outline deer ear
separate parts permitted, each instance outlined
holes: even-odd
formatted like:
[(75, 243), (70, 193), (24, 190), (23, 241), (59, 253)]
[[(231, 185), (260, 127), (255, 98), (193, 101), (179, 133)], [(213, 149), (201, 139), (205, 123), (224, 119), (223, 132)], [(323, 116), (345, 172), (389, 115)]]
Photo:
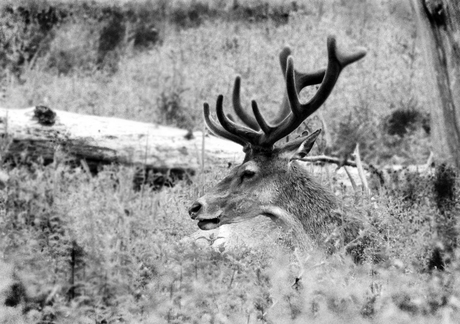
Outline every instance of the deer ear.
[(288, 146), (292, 149), (296, 147), (298, 148), (297, 149), (294, 153), (290, 159), (290, 161), (295, 160), (301, 159), (305, 158), (312, 148), (317, 138), (321, 132), (321, 128), (312, 133), (305, 136), (300, 137), (300, 138), (293, 141), (291, 146), (289, 142)]

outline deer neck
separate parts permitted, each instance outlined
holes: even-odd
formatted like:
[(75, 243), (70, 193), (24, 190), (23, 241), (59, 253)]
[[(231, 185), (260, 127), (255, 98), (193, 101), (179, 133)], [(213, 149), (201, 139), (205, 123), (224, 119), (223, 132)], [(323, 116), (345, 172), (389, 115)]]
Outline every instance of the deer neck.
[(292, 219), (288, 221), (294, 224), (301, 224), (303, 229), (310, 238), (317, 242), (321, 241), (322, 237), (333, 221), (331, 215), (331, 211), (336, 208), (336, 200), (332, 193), (325, 189), (320, 185), (304, 170), (299, 166), (292, 166), (296, 169), (290, 171), (286, 183), (280, 187), (279, 195), (276, 204), (286, 211), (286, 215), (291, 215)]

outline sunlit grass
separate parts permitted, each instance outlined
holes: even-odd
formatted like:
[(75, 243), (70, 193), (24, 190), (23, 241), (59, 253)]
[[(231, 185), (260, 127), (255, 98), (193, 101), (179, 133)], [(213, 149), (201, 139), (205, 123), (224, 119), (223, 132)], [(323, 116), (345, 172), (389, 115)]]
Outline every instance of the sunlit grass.
[[(196, 224), (187, 216), (186, 207), (195, 199), (198, 183), (187, 185), (183, 183), (154, 193), (149, 187), (135, 192), (132, 185), (134, 170), (127, 168), (110, 168), (93, 178), (80, 169), (71, 170), (63, 165), (52, 165), (48, 167), (37, 167), (33, 173), (21, 167), (9, 172), (6, 213), (2, 221), (2, 246), (4, 258), (9, 265), (5, 272), (10, 279), (4, 282), (3, 291), (8, 292), (8, 284), (18, 279), (25, 284), (28, 293), (38, 300), (26, 300), (18, 307), (32, 307), (24, 317), (30, 322), (49, 315), (61, 324), (88, 319), (96, 320), (122, 318), (126, 321), (147, 322), (153, 317), (160, 322), (247, 322), (314, 321), (322, 323), (335, 319), (366, 323), (375, 322), (389, 323), (393, 320), (421, 320), (431, 323), (458, 315), (457, 263), (450, 264), (448, 272), (431, 275), (426, 271), (427, 253), (436, 240), (436, 233), (430, 228), (436, 210), (429, 201), (404, 210), (404, 202), (396, 197), (380, 195), (371, 199), (357, 195), (350, 189), (342, 189), (322, 175), (324, 183), (329, 182), (349, 216), (355, 215), (365, 220), (364, 230), (370, 232), (386, 254), (384, 260), (376, 265), (366, 261), (363, 265), (356, 265), (343, 250), (329, 256), (315, 249), (294, 252), (284, 246), (246, 249), (242, 246), (236, 250), (215, 250), (184, 239), (196, 230)], [(204, 184), (204, 190), (218, 179), (224, 170), (211, 169)], [(39, 295), (49, 297), (48, 306), (41, 309)], [(23, 318), (20, 314), (8, 310), (8, 316)], [(11, 265), (15, 270), (16, 276), (11, 275)]]
[[(20, 296), (16, 308), (0, 306), (0, 317), (3, 322), (95, 323), (109, 322), (148, 323), (379, 323), (455, 323), (460, 314), (458, 278), (459, 264), (454, 259), (445, 272), (429, 271), (427, 261), (433, 248), (440, 240), (437, 224), (440, 212), (433, 199), (432, 182), (425, 180), (415, 183), (415, 192), (373, 188), (371, 197), (340, 186), (333, 179), (332, 174), (315, 172), (318, 179), (335, 193), (345, 215), (363, 219), (363, 232), (375, 240), (366, 253), (364, 264), (354, 264), (342, 249), (330, 256), (319, 250), (293, 251), (285, 246), (230, 249), (214, 249), (186, 239), (198, 229), (187, 213), (188, 206), (227, 172), (225, 168), (205, 163), (204, 174), (198, 174), (191, 184), (183, 182), (156, 192), (149, 187), (133, 190), (134, 169), (123, 167), (109, 167), (94, 177), (79, 168), (73, 169), (56, 162), (46, 167), (34, 164), (7, 170), (9, 181), (2, 187), (0, 243), (2, 254), (0, 291), (3, 299), (7, 298), (12, 283), (22, 282), (28, 295)], [(379, 134), (382, 118), (395, 108), (406, 107), (427, 111), (428, 92), (424, 81), (421, 56), (414, 22), (408, 14), (410, 10), (397, 2), (346, 4), (342, 1), (314, 1), (300, 4), (301, 10), (291, 13), (287, 24), (266, 21), (211, 19), (191, 28), (180, 28), (170, 23), (163, 25), (161, 42), (145, 51), (134, 50), (128, 42), (121, 52), (116, 71), (83, 68), (60, 74), (49, 68), (49, 57), (41, 57), (25, 68), (20, 78), (12, 76), (4, 80), (5, 94), (0, 101), (1, 106), (17, 108), (43, 104), (56, 109), (160, 123), (172, 123), (185, 128), (202, 129), (201, 107), (205, 100), (213, 106), (218, 94), (225, 95), (225, 108), (229, 109), (234, 76), (242, 75), (242, 102), (247, 108), (251, 99), (256, 99), (268, 117), (274, 115), (283, 95), (283, 80), (278, 61), (278, 52), (288, 43), (293, 49), (296, 68), (305, 72), (326, 66), (326, 37), (335, 33), (341, 48), (352, 50), (362, 45), (369, 51), (365, 59), (347, 68), (321, 112), (334, 143), (345, 143), (355, 138), (337, 138), (349, 130), (341, 128), (349, 120), (351, 130), (360, 130), (365, 162), (387, 163), (404, 151), (403, 161), (423, 163), (429, 152), (429, 138), (420, 130), (402, 139)], [(90, 25), (83, 22), (59, 28), (52, 49), (85, 53), (78, 59), (91, 61), (96, 49)], [(229, 3), (204, 1), (209, 6), (228, 10)], [(370, 263), (377, 251), (382, 254), (379, 264)], [(184, 5), (182, 1), (174, 1), (168, 10)], [(272, 6), (290, 4), (282, 0), (270, 2)], [(158, 0), (152, 6), (167, 5)], [(120, 0), (118, 6), (133, 2)]]
[[(321, 112), (332, 140), (331, 146), (343, 139), (337, 138), (343, 121), (349, 119), (360, 125), (362, 155), (371, 162), (380, 164), (387, 161), (395, 154), (404, 154), (403, 159), (411, 163), (422, 163), (429, 156), (429, 147), (424, 134), (418, 134), (396, 153), (391, 153), (391, 147), (397, 146), (392, 139), (385, 140), (382, 123), (385, 116), (395, 109), (406, 107), (428, 112), (428, 94), (415, 23), (409, 15), (410, 10), (402, 5), (365, 4), (366, 16), (355, 5), (341, 6), (332, 1), (323, 4), (323, 11), (310, 11), (305, 9), (290, 13), (288, 24), (280, 24), (271, 21), (248, 21), (216, 19), (205, 21), (195, 28), (178, 28), (169, 22), (161, 25), (162, 41), (146, 52), (134, 51), (127, 43), (117, 64), (117, 72), (108, 74), (103, 70), (86, 68), (67, 74), (57, 74), (48, 68), (50, 56), (39, 57), (23, 74), (20, 83), (13, 78), (5, 86), (5, 95), (0, 102), (5, 107), (22, 107), (44, 104), (52, 108), (91, 114), (113, 116), (152, 122), (176, 124), (181, 127), (202, 129), (201, 112), (202, 104), (206, 101), (213, 105), (219, 93), (225, 96), (225, 107), (230, 108), (230, 97), (235, 76), (242, 75), (242, 103), (247, 108), (251, 99), (256, 99), (268, 117), (273, 117), (281, 101), (284, 89), (283, 79), (278, 62), (278, 53), (288, 43), (293, 49), (296, 68), (302, 71), (312, 71), (326, 66), (326, 39), (328, 35), (336, 35), (340, 48), (351, 51), (359, 47), (367, 48), (368, 54), (363, 60), (345, 69), (334, 90)], [(56, 52), (63, 51), (72, 55), (69, 63), (82, 64), (97, 56), (97, 24), (78, 21), (55, 30), (57, 34), (50, 47)], [(84, 38), (74, 36), (82, 34), (88, 35)], [(385, 153), (377, 156), (374, 151)], [(311, 95), (313, 91), (309, 91), (304, 97)], [(400, 14), (391, 14), (389, 9)]]

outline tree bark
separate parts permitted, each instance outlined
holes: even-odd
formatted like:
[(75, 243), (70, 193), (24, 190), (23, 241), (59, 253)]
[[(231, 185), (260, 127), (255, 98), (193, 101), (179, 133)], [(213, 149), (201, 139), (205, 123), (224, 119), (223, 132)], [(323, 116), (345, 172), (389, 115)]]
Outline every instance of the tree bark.
[(432, 122), (432, 142), (437, 158), (460, 169), (460, 0), (412, 0), (422, 38), (426, 64), (428, 74), (427, 81), (431, 83), (433, 91), (431, 116)]
[[(145, 169), (164, 172), (171, 171), (192, 173), (203, 166), (201, 160), (205, 156), (204, 164), (225, 163), (241, 160), (244, 156), (241, 146), (213, 136), (206, 136), (204, 141), (201, 131), (191, 133), (181, 129), (109, 117), (91, 116), (56, 110), (52, 110), (43, 106), (38, 106), (33, 108), (19, 109), (8, 109), (0, 108), (0, 135), (3, 139), (2, 160), (7, 159), (11, 161), (24, 161), (24, 157), (35, 160), (41, 158), (46, 164), (54, 160), (57, 151), (64, 151), (73, 163), (85, 160), (91, 171), (96, 172), (102, 165), (117, 164), (139, 166)], [(203, 151), (203, 142), (205, 146)]]

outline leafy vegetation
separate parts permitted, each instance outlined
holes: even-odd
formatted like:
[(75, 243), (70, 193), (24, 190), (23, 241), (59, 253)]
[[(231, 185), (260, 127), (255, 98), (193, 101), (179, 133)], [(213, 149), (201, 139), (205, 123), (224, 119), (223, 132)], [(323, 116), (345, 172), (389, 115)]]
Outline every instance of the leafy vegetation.
[[(333, 94), (321, 111), (322, 128), (328, 131), (326, 149), (340, 155), (347, 146), (342, 143), (360, 141), (361, 153), (367, 162), (380, 165), (394, 162), (419, 163), (428, 158), (430, 149), (428, 135), (416, 121), (406, 134), (388, 132), (388, 116), (399, 110), (417, 111), (424, 117), (429, 111), (429, 89), (423, 74), (423, 62), (416, 29), (409, 4), (395, 1), (347, 3), (336, 0), (292, 3), (280, 0), (267, 2), (258, 0), (241, 2), (198, 1), (184, 2), (156, 1), (80, 2), (24, 0), (4, 3), (1, 16), (2, 34), (6, 45), (0, 60), (3, 67), (3, 105), (20, 107), (41, 104), (78, 112), (172, 124), (188, 129), (201, 127), (201, 108), (204, 101), (213, 102), (220, 92), (229, 99), (234, 76), (242, 75), (242, 99), (248, 106), (250, 98), (256, 99), (269, 117), (277, 110), (283, 91), (283, 81), (278, 64), (277, 54), (285, 44), (291, 44), (297, 69), (306, 71), (326, 66), (325, 41), (328, 34), (336, 34), (341, 48), (367, 47), (369, 53), (364, 60), (344, 71)], [(351, 125), (352, 134), (346, 131), (347, 125)], [(349, 134), (351, 139), (343, 138), (342, 134)], [(312, 91), (305, 91), (306, 98)]]
[[(74, 169), (57, 162), (46, 167), (35, 165), (11, 169), (8, 173), (9, 178), (2, 192), (3, 207), (1, 243), (4, 258), (2, 291), (5, 304), (0, 312), (7, 323), (18, 321), (48, 323), (96, 322), (221, 323), (276, 323), (282, 321), (301, 322), (307, 320), (322, 322), (347, 319), (360, 322), (388, 322), (392, 320), (423, 320), (428, 323), (454, 319), (458, 314), (459, 291), (456, 279), (460, 270), (456, 257), (456, 225), (454, 219), (458, 209), (458, 196), (443, 195), (452, 202), (449, 210), (440, 211), (436, 202), (436, 185), (445, 178), (431, 182), (431, 187), (416, 187), (420, 197), (409, 202), (407, 197), (382, 191), (373, 198), (358, 195), (331, 182), (346, 211), (365, 218), (363, 233), (374, 238), (374, 244), (363, 251), (370, 261), (377, 250), (384, 255), (378, 264), (367, 261), (357, 266), (343, 250), (329, 256), (313, 249), (292, 251), (287, 247), (228, 250), (199, 246), (185, 238), (196, 230), (195, 224), (186, 217), (186, 208), (203, 188), (183, 183), (155, 192), (148, 188), (133, 190), (134, 170), (123, 168), (107, 168), (95, 178), (79, 168)], [(222, 170), (216, 169), (206, 176), (208, 183), (221, 176)], [(435, 264), (433, 253), (439, 253), (442, 263)], [(440, 264), (447, 270), (439, 272)], [(446, 231), (454, 232), (448, 238)]]
[[(458, 176), (443, 164), (431, 175), (399, 174), (383, 186), (376, 185), (371, 197), (340, 186), (328, 173), (315, 175), (334, 191), (346, 214), (364, 219), (362, 237), (371, 237), (373, 242), (363, 247), (364, 261), (356, 265), (343, 249), (329, 256), (313, 248), (295, 251), (284, 245), (234, 250), (214, 249), (187, 239), (197, 228), (187, 215), (187, 206), (203, 191), (223, 176), (225, 168), (205, 164), (205, 173), (197, 175), (193, 183), (180, 182), (172, 188), (133, 187), (138, 173), (132, 168), (108, 167), (94, 177), (82, 168), (70, 168), (59, 155), (48, 167), (25, 159), (16, 167), (4, 160), (0, 176), (0, 244), (3, 255), (0, 288), (0, 322), (8, 323), (323, 323), (335, 322), (378, 323), (398, 322), (455, 323), (460, 316), (460, 297), (456, 218), (459, 213)], [(3, 2), (0, 21), (3, 50), (0, 54), (2, 69), (2, 106), (19, 107), (42, 104), (72, 111), (178, 125), (188, 129), (201, 129), (201, 109), (203, 101), (212, 101), (222, 92), (228, 107), (234, 75), (242, 75), (242, 102), (255, 98), (268, 116), (273, 116), (283, 95), (283, 79), (277, 61), (278, 51), (288, 42), (293, 48), (296, 66), (300, 71), (325, 67), (325, 36), (335, 32), (341, 47), (367, 46), (367, 58), (344, 71), (331, 97), (310, 125), (328, 129), (319, 150), (347, 156), (358, 142), (367, 163), (424, 163), (431, 149), (426, 124), (429, 98), (415, 24), (409, 5), (399, 1), (312, 1), (308, 2), (268, 1), (107, 1), (21, 1)]]

